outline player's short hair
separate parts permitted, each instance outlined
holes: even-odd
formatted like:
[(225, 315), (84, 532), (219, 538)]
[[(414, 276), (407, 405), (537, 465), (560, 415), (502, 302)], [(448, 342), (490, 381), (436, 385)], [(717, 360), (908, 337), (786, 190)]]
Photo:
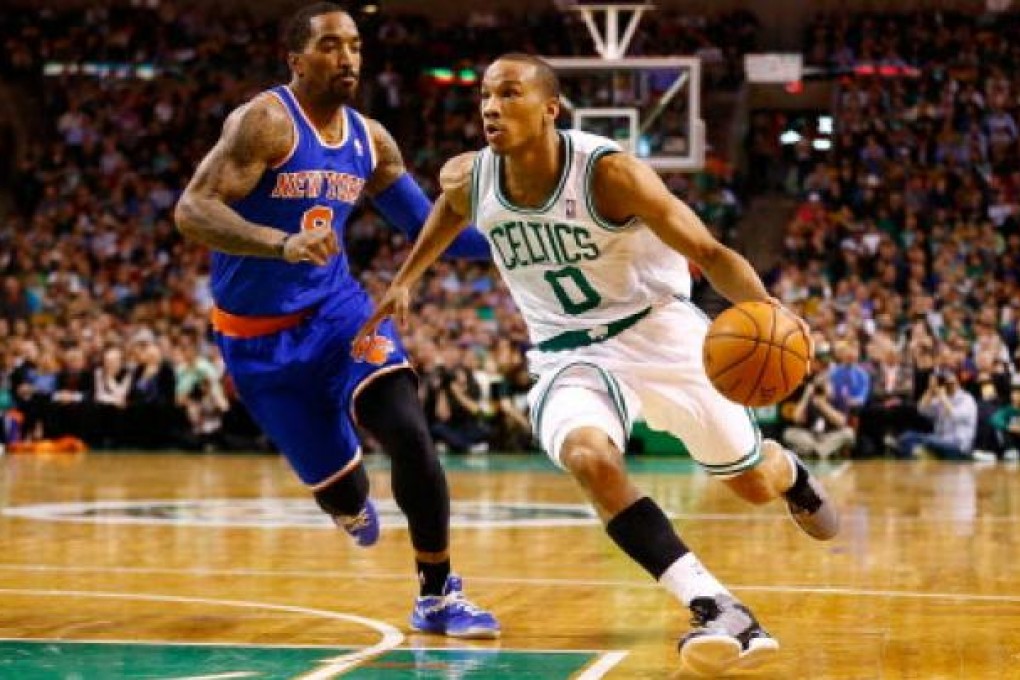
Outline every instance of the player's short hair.
[(287, 50), (291, 52), (303, 52), (312, 34), (311, 19), (321, 15), (337, 12), (349, 13), (346, 7), (333, 2), (318, 2), (299, 9), (289, 20), (284, 31), (284, 40)]
[(554, 70), (548, 62), (537, 56), (525, 53), (508, 53), (500, 56), (497, 60), (506, 60), (519, 62), (529, 64), (535, 67), (536, 71), (536, 79), (549, 97), (559, 97), (561, 92), (559, 79)]

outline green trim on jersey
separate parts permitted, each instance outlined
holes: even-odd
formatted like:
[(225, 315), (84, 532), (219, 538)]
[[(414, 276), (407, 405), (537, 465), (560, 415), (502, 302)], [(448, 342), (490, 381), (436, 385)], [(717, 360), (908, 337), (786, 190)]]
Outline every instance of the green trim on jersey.
[(597, 371), (604, 384), (617, 412), (624, 434), (625, 438), (629, 436), (630, 428), (629, 416), (621, 390), (615, 376), (596, 364), (586, 361), (576, 361), (567, 364), (559, 369), (551, 379), (538, 400), (531, 418), (533, 430), (540, 443), (542, 418), (547, 400), (557, 380), (569, 369), (580, 366), (588, 367)]
[(593, 174), (595, 162), (601, 158), (621, 151), (612, 147), (604, 146), (597, 148), (590, 154), (585, 169), (584, 180), (584, 192), (587, 209), (593, 220), (597, 225), (611, 232), (620, 232), (629, 228), (635, 223), (637, 218), (633, 217), (621, 224), (614, 223), (600, 215), (595, 206), (592, 188)]
[(502, 192), (502, 170), (503, 162), (500, 156), (493, 154), (494, 178), (494, 194), (501, 205), (508, 210), (519, 214), (532, 215), (546, 213), (553, 207), (560, 198), (573, 164), (573, 143), (570, 135), (558, 132), (565, 145), (565, 162), (557, 186), (543, 206), (534, 209), (515, 206)]
[(751, 449), (746, 455), (734, 462), (725, 464), (715, 464), (699, 463), (708, 473), (715, 476), (726, 475), (734, 475), (756, 467), (762, 461), (762, 435), (752, 410), (745, 407), (745, 411), (750, 421), (754, 434), (755, 441)]
[(633, 326), (652, 311), (652, 307), (650, 306), (629, 316), (589, 329), (580, 329), (563, 332), (537, 344), (537, 348), (542, 351), (561, 351), (588, 346), (605, 341), (619, 334)]
[(470, 205), (470, 219), (471, 223), (477, 225), (477, 217), (479, 201), (479, 188), (481, 172), (480, 172), (482, 156), (485, 150), (481, 150), (476, 153), (475, 159), (473, 160)]

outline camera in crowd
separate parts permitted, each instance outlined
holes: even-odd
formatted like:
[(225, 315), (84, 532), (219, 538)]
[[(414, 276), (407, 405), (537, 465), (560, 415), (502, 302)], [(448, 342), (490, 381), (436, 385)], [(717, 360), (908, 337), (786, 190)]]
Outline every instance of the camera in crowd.
[(941, 367), (934, 370), (931, 377), (931, 383), (932, 387), (946, 387), (947, 385), (954, 384), (958, 381), (955, 372), (951, 369), (945, 367)]

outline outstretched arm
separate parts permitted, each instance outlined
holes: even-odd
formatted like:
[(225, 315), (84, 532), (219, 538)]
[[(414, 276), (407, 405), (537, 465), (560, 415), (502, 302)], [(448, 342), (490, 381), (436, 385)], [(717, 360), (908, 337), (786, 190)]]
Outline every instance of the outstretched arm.
[[(595, 171), (593, 189), (596, 207), (601, 215), (617, 223), (622, 223), (636, 216), (642, 220), (665, 244), (686, 257), (700, 268), (716, 290), (734, 304), (750, 301), (759, 301), (780, 306), (780, 302), (771, 296), (755, 270), (743, 256), (718, 241), (709, 231), (702, 221), (685, 203), (674, 196), (651, 167), (629, 154), (615, 153), (598, 159)], [(807, 323), (795, 314), (788, 312), (796, 318), (810, 343), (812, 336)], [(614, 197), (626, 197), (624, 202)], [(814, 356), (812, 346), (808, 356)]]
[[(367, 118), (369, 128), (378, 158), (376, 168), (365, 189), (375, 206), (390, 225), (396, 227), (411, 241), (417, 239), (432, 206), (428, 198), (406, 170), (399, 148), (391, 135), (379, 122)], [(462, 232), (451, 244), (445, 255), (458, 258), (480, 260), (489, 260), (491, 256), (487, 240), (477, 229), (470, 227)]]
[(178, 229), (187, 237), (203, 243), (215, 250), (235, 255), (285, 259), (289, 262), (308, 261), (321, 265), (340, 250), (331, 225), (323, 225), (294, 234), (300, 225), (293, 225), (292, 229), (256, 224), (245, 219), (229, 205), (250, 193), (257, 185), (266, 170), (289, 153), (294, 138), (291, 122), (279, 104), (267, 97), (261, 97), (237, 109), (228, 116), (219, 140), (202, 161), (175, 208), (175, 219)]
[[(628, 154), (616, 153), (600, 158), (596, 166), (593, 187), (597, 209), (601, 215), (619, 224), (635, 216), (646, 223), (664, 243), (700, 267), (715, 289), (733, 303), (752, 301), (773, 302), (759, 276), (743, 256), (722, 244), (714, 237), (696, 214), (683, 202), (672, 195), (657, 173), (648, 165)], [(614, 197), (627, 197), (621, 201)]]
[(406, 324), (410, 305), (410, 289), (467, 225), (470, 208), (470, 187), (474, 153), (464, 153), (447, 162), (440, 174), (440, 181), (443, 191), (437, 200), (426, 220), (420, 236), (371, 317), (364, 324), (353, 342), (355, 357), (360, 358), (361, 349), (369, 345), (368, 341), (384, 318), (394, 315), (400, 325)]

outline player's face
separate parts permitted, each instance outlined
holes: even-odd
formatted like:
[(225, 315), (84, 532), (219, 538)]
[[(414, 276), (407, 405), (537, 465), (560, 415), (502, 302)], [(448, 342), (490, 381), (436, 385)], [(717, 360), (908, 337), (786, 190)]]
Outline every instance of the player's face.
[(531, 64), (509, 60), (497, 60), (486, 71), (482, 81), (480, 105), (486, 141), (495, 153), (503, 154), (542, 137), (553, 124), (558, 112), (558, 99), (549, 96), (536, 77), (536, 67)]
[(305, 82), (309, 90), (322, 97), (342, 103), (350, 102), (355, 96), (361, 65), (361, 40), (356, 24), (350, 16), (343, 12), (332, 12), (311, 18), (311, 35), (302, 53), (292, 55), (291, 65), (298, 78)]

